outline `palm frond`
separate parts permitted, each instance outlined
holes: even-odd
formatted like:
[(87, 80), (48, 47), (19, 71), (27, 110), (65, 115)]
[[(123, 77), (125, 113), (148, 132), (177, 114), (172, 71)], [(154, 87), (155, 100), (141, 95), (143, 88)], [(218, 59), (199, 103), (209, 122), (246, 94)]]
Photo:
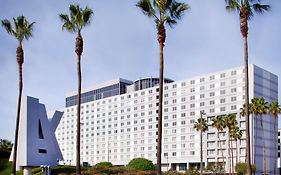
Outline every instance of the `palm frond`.
[(26, 29), (24, 36), (27, 41), (31, 36), (32, 38), (33, 25), (34, 27), (35, 22), (32, 22), (30, 25), (25, 19), (25, 24), (26, 22), (25, 26), (28, 26), (24, 28)]
[(172, 18), (176, 19), (180, 19), (184, 12), (189, 9), (189, 6), (188, 5), (184, 3), (180, 3), (175, 1), (173, 1), (170, 6), (169, 9), (170, 14)]
[(259, 14), (263, 14), (265, 12), (270, 10), (271, 8), (271, 6), (270, 5), (266, 5), (258, 3), (254, 3), (256, 4), (253, 4), (253, 8), (255, 12)]
[(239, 11), (241, 7), (241, 4), (236, 0), (225, 0), (226, 4), (227, 4), (226, 9), (229, 13), (230, 12)]
[(93, 13), (92, 9), (91, 9), (87, 7), (82, 11), (82, 20), (84, 23), (83, 27), (84, 25), (85, 27), (85, 25), (90, 23), (90, 19), (93, 14)]
[(153, 4), (155, 8), (156, 7), (160, 13), (161, 14), (165, 13), (166, 5), (166, 3), (162, 0), (153, 0)]
[(151, 0), (141, 0), (135, 5), (141, 9), (143, 13), (149, 17), (151, 17), (159, 20), (155, 13), (154, 7), (153, 9), (151, 2), (149, 1)]
[(13, 29), (11, 24), (9, 20), (5, 19), (1, 21), (3, 27), (4, 27), (8, 34), (13, 35), (15, 35), (15, 31)]
[(66, 29), (67, 31), (71, 32), (75, 32), (76, 30), (76, 29), (74, 25), (70, 20), (68, 15), (64, 14), (60, 14), (59, 16), (61, 20), (64, 24), (62, 26), (62, 30)]
[(167, 24), (172, 28), (175, 27), (173, 26), (177, 24), (177, 21), (176, 20), (171, 18), (172, 17), (166, 16), (165, 15), (164, 22), (165, 20)]

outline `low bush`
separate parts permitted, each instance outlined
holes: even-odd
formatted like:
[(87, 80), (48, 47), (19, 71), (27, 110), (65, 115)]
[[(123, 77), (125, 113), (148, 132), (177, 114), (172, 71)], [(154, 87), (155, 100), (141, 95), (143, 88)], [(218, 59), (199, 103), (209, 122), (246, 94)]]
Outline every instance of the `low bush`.
[(93, 166), (94, 169), (105, 168), (113, 167), (113, 164), (110, 162), (100, 162), (96, 164)]
[(51, 169), (51, 173), (52, 175), (65, 174), (72, 174), (76, 172), (76, 167), (74, 166), (67, 166), (63, 165), (65, 166), (60, 166), (52, 168)]
[(136, 159), (132, 159), (127, 166), (129, 168), (134, 170), (145, 171), (152, 171), (156, 169), (153, 163), (151, 163), (153, 162), (149, 160), (144, 158), (134, 158)]
[[(245, 163), (240, 162), (235, 165), (235, 170), (238, 175), (245, 175), (247, 171), (247, 164)], [(252, 172), (256, 172), (256, 165), (254, 164), (252, 164), (251, 167)]]

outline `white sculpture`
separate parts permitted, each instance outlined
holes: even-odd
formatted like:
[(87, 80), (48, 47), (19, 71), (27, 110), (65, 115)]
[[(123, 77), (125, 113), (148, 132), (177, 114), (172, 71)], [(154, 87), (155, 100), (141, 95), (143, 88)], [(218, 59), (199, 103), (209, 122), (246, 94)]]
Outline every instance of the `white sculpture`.
[[(23, 101), (21, 111), (21, 115), (19, 127), (18, 149), (17, 152), (17, 165), (24, 169), (25, 174), (31, 174), (31, 167), (36, 166), (57, 166), (59, 160), (63, 159), (58, 143), (55, 136), (55, 131), (58, 125), (63, 114), (63, 112), (55, 111), (52, 118), (48, 118), (47, 115), (46, 109), (44, 104), (39, 103), (39, 99), (27, 96)], [(10, 157), (10, 161), (12, 161), (13, 150)]]

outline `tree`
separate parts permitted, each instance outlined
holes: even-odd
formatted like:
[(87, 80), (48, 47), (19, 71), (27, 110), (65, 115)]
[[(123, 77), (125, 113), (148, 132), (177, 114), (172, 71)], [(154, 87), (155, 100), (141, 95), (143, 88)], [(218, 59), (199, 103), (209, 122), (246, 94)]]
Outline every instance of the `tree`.
[(237, 140), (240, 140), (242, 137), (242, 132), (238, 126), (236, 126), (231, 130), (230, 135), (230, 137), (235, 140), (236, 148), (236, 164), (238, 161), (238, 147)]
[(216, 117), (212, 119), (212, 127), (216, 128), (217, 130), (217, 135), (218, 139), (221, 152), (222, 157), (223, 159), (223, 163), (222, 161), (223, 168), (225, 168), (225, 164), (223, 152), (221, 143), (220, 136), (219, 132), (223, 131), (225, 127), (224, 117), (222, 116), (216, 116)]
[(204, 118), (199, 118), (194, 124), (194, 129), (197, 129), (195, 130), (200, 132), (200, 149), (201, 147), (200, 155), (201, 159), (200, 157), (200, 174), (202, 174), (203, 166), (203, 154), (202, 145), (203, 147), (202, 140), (202, 134), (208, 130), (208, 124), (206, 119)]
[[(230, 143), (233, 143), (229, 141), (231, 140), (230, 134), (233, 129), (234, 129), (237, 124), (236, 116), (233, 114), (227, 114), (225, 117), (225, 125), (228, 131), (228, 154), (230, 159), (231, 156), (231, 164), (229, 159), (229, 171), (231, 171), (228, 173), (232, 173), (233, 167), (233, 152), (234, 151), (230, 151), (230, 147), (231, 149), (231, 150), (233, 149), (232, 146), (230, 146)], [(232, 152), (232, 155), (229, 154), (231, 154)]]
[(163, 87), (164, 65), (164, 60), (163, 51), (166, 38), (166, 34), (165, 25), (168, 24), (171, 28), (176, 24), (178, 20), (180, 20), (185, 11), (189, 9), (188, 5), (184, 3), (180, 3), (174, 0), (153, 0), (152, 4), (150, 0), (139, 0), (136, 6), (140, 8), (144, 14), (155, 21), (157, 32), (157, 39), (159, 44), (160, 56), (160, 60), (159, 83), (159, 95), (158, 118), (158, 127), (157, 150), (157, 174), (160, 175), (161, 173), (161, 163), (162, 141), (162, 116), (163, 96)]
[(263, 119), (263, 115), (267, 114), (267, 103), (264, 98), (254, 98), (252, 101), (252, 108), (253, 112), (255, 115), (260, 117), (260, 126), (262, 130), (262, 139), (263, 155), (264, 171), (263, 173), (266, 175), (266, 164), (267, 166), (266, 161), (266, 154), (265, 143), (264, 134)]
[(4, 151), (11, 152), (13, 144), (8, 140), (4, 139), (0, 139), (0, 151)]
[(70, 5), (69, 9), (70, 13), (70, 17), (66, 14), (60, 14), (59, 16), (63, 23), (62, 27), (63, 31), (65, 29), (70, 32), (77, 33), (75, 53), (77, 54), (77, 70), (78, 82), (77, 105), (77, 121), (76, 125), (77, 129), (76, 144), (76, 173), (77, 175), (81, 175), (80, 154), (80, 130), (81, 124), (80, 120), (81, 98), (81, 57), (83, 50), (83, 39), (81, 34), (81, 30), (90, 23), (91, 16), (93, 15), (93, 11), (89, 8), (87, 7), (84, 9), (80, 8), (79, 5)]
[(251, 171), (250, 148), (250, 141), (249, 134), (250, 136), (249, 127), (249, 90), (248, 69), (248, 43), (247, 39), (248, 35), (248, 22), (253, 16), (254, 12), (258, 14), (262, 14), (264, 12), (269, 10), (270, 6), (269, 5), (265, 5), (260, 3), (261, 0), (225, 0), (227, 5), (226, 10), (230, 12), (236, 11), (239, 13), (240, 23), (240, 29), (243, 39), (244, 51), (245, 83), (245, 107), (246, 134), (246, 153), (247, 171), (247, 175), (251, 175)]
[(22, 44), (24, 40), (28, 40), (32, 35), (33, 27), (35, 22), (29, 23), (24, 16), (18, 16), (17, 18), (13, 18), (14, 25), (13, 27), (11, 23), (9, 20), (5, 19), (0, 22), (2, 22), (2, 26), (6, 29), (7, 33), (11, 35), (17, 39), (18, 43), (17, 52), (16, 50), (16, 55), (18, 67), (18, 73), (19, 77), (18, 84), (19, 82), (19, 87), (17, 107), (16, 126), (15, 131), (14, 146), (13, 155), (13, 159), (12, 174), (16, 175), (16, 168), (17, 152), (18, 144), (19, 124), (20, 118), (21, 104), (23, 85), (23, 76), (22, 72), (24, 60), (24, 53)]
[(278, 115), (281, 113), (281, 109), (279, 104), (278, 101), (277, 101), (270, 103), (270, 105), (268, 107), (268, 111), (270, 114), (274, 119), (274, 162), (273, 169), (274, 175), (276, 175), (277, 157), (277, 148), (278, 144), (276, 140), (278, 131), (275, 129), (277, 129), (276, 126), (278, 123), (277, 124), (278, 119)]
[(134, 170), (146, 171), (155, 170), (155, 167), (152, 161), (149, 160), (144, 158), (135, 158), (133, 159), (128, 163), (128, 167)]

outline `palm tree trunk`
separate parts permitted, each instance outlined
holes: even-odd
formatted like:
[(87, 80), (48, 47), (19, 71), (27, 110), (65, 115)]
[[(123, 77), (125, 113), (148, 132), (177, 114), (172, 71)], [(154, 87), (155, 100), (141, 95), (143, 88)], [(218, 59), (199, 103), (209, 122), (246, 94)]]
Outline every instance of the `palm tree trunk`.
[[(203, 120), (201, 120), (201, 124), (200, 137), (200, 174), (202, 175), (203, 173), (203, 144), (202, 141), (203, 143), (202, 138), (202, 134), (203, 136), (202, 129), (202, 121)], [(202, 114), (201, 113), (201, 118), (202, 119)]]
[(260, 116), (260, 123), (262, 131), (262, 141), (263, 151), (263, 155), (264, 169), (264, 173), (262, 174), (266, 175), (266, 169), (267, 171), (266, 166), (266, 152), (265, 145), (264, 134), (264, 130), (263, 125), (262, 116)]
[(258, 120), (257, 116), (254, 116), (255, 124), (255, 130), (254, 143), (255, 141), (254, 146), (254, 164), (256, 164), (256, 155), (257, 145), (257, 141), (258, 137), (257, 139), (258, 133)]
[(20, 119), (21, 103), (22, 95), (23, 83), (22, 66), (24, 62), (24, 54), (21, 41), (19, 44), (16, 52), (17, 56), (18, 71), (19, 77), (19, 83), (18, 81), (19, 89), (18, 99), (17, 108), (16, 127), (15, 132), (14, 145), (13, 160), (12, 171), (12, 175), (16, 175), (17, 157), (18, 142), (19, 126)]
[(161, 163), (162, 145), (162, 117), (163, 93), (163, 87), (164, 63), (164, 59), (163, 52), (166, 35), (164, 25), (159, 25), (158, 30), (158, 38), (160, 53), (160, 63), (159, 82), (159, 97), (158, 116), (158, 129), (157, 148), (157, 175), (161, 175), (162, 174), (161, 167)]
[(236, 163), (234, 164), (237, 164), (239, 156), (238, 158), (238, 142), (237, 144), (238, 141), (236, 139)]
[(234, 158), (233, 154), (234, 156), (233, 151), (233, 141), (231, 138), (231, 155), (232, 153), (231, 158), (232, 172), (233, 174), (234, 172), (234, 161), (233, 158)]
[(231, 152), (230, 154), (230, 135), (229, 137), (230, 133), (229, 128), (228, 130), (228, 155), (229, 169), (229, 174), (232, 174), (231, 168), (231, 164), (230, 160), (231, 162), (230, 158), (231, 154), (230, 156)]
[(80, 153), (81, 127), (81, 111), (80, 113), (81, 107), (81, 57), (83, 50), (83, 40), (79, 30), (76, 40), (76, 49), (75, 51), (77, 55), (77, 70), (78, 82), (78, 86), (77, 105), (77, 127), (76, 146), (76, 173), (77, 175), (81, 175), (81, 172)]
[(276, 125), (277, 121), (276, 123), (277, 120), (275, 120), (279, 118), (277, 118), (278, 116), (278, 114), (276, 118), (276, 116), (273, 116), (274, 120), (274, 160), (273, 169), (274, 175), (276, 175), (276, 171), (277, 161), (277, 150), (278, 146), (276, 140), (277, 135), (276, 134)]
[(249, 89), (248, 70), (248, 44), (247, 40), (248, 30), (248, 23), (247, 19), (249, 14), (248, 15), (247, 9), (244, 8), (246, 7), (242, 7), (240, 10), (240, 27), (241, 33), (243, 37), (244, 51), (244, 55), (245, 83), (245, 110), (246, 134), (246, 156), (247, 170), (247, 174), (250, 175), (251, 175), (251, 160), (250, 155), (251, 157), (250, 150), (250, 140), (249, 121)]
[[(219, 130), (217, 133), (218, 139), (220, 144), (218, 145), (220, 145), (221, 153), (223, 160), (223, 165), (224, 171), (225, 169), (225, 165), (223, 152), (220, 138), (219, 134)], [(225, 175), (225, 171), (224, 172)]]

